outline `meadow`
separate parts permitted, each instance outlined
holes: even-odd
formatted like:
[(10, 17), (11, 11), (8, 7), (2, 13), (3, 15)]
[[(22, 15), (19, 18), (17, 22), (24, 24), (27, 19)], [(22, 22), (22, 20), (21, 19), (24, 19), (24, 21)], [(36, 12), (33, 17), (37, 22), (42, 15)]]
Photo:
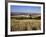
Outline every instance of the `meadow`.
[(36, 30), (40, 30), (41, 28), (41, 19), (38, 17), (36, 17), (32, 19), (32, 17), (11, 17), (11, 31), (25, 31)]

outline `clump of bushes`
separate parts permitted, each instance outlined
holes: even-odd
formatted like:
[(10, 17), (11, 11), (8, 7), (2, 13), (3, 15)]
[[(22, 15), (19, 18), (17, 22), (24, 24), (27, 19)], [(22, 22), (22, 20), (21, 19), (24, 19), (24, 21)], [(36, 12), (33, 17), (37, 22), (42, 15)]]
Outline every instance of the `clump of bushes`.
[(12, 18), (15, 19), (19, 19), (17, 20), (24, 19), (41, 19), (41, 16), (40, 16), (33, 18), (31, 16), (29, 17), (11, 17), (12, 20)]
[(41, 19), (41, 16), (33, 18), (34, 19)]
[(12, 17), (10, 18), (19, 19), (32, 19), (32, 17)]

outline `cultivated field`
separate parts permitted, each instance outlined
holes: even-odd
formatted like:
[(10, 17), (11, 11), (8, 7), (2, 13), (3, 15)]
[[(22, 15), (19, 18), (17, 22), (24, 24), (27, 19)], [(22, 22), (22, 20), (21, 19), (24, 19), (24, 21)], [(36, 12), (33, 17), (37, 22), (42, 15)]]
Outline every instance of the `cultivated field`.
[(39, 19), (16, 19), (16, 17), (12, 17), (11, 20), (11, 31), (22, 31), (33, 30), (40, 30), (41, 28), (41, 20)]

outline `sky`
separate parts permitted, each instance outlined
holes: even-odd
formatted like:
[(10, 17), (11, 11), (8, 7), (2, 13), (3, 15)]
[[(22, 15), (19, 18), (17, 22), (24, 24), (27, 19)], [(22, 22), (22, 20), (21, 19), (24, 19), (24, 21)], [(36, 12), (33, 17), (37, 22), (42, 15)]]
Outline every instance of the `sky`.
[(20, 12), (23, 13), (21, 12), (26, 13), (40, 13), (41, 11), (41, 7), (39, 6), (23, 6), (15, 5), (11, 5), (11, 9), (10, 7), (12, 13), (13, 12)]

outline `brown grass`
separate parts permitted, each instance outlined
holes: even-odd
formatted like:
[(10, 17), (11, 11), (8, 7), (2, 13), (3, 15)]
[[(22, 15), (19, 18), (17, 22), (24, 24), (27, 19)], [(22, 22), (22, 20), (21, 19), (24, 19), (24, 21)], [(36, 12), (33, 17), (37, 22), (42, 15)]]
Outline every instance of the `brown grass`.
[(22, 31), (33, 30), (40, 30), (41, 28), (41, 20), (31, 19), (27, 19), (19, 20), (12, 18), (11, 21), (11, 31)]

